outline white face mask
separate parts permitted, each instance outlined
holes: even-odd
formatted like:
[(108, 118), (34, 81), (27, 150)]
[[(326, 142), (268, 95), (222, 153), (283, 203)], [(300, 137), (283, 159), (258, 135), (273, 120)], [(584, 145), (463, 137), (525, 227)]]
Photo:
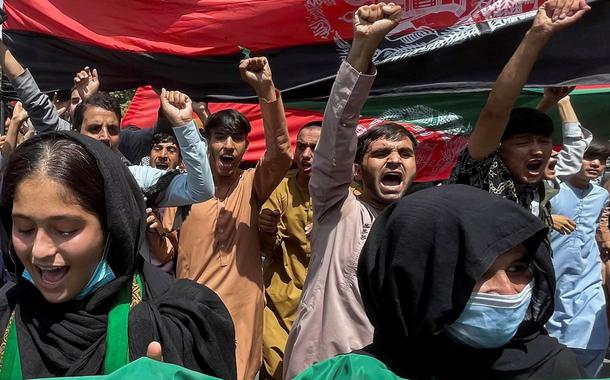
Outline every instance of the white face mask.
[(520, 293), (513, 295), (505, 295), (481, 293), (473, 293), (459, 318), (444, 330), (448, 336), (461, 343), (477, 348), (495, 348), (505, 345), (513, 338), (524, 319), (532, 297), (533, 282), (527, 285)]

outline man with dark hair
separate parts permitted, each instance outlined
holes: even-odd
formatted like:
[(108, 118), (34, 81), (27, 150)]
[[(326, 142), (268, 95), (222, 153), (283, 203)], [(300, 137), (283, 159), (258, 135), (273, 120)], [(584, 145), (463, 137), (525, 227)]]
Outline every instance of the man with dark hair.
[[(128, 166), (140, 186), (145, 192), (155, 196), (148, 201), (162, 207), (188, 205), (209, 199), (213, 194), (214, 186), (207, 155), (207, 145), (200, 137), (192, 117), (192, 102), (186, 95), (176, 91), (166, 91), (164, 88), (160, 96), (163, 113), (171, 124), (174, 132), (179, 140), (185, 165), (188, 169), (186, 174), (177, 175), (165, 183), (159, 181), (166, 171), (142, 166)], [(66, 121), (60, 118), (52, 102), (47, 95), (41, 92), (29, 71), (22, 66), (0, 40), (0, 65), (14, 87), (38, 133), (65, 128)], [(117, 102), (106, 93), (98, 92), (87, 97), (76, 107), (73, 127), (80, 132), (104, 143), (120, 156), (126, 164), (131, 165), (118, 150), (121, 112)]]
[(117, 101), (105, 92), (98, 92), (86, 99), (76, 106), (73, 119), (73, 128), (82, 134), (87, 135), (104, 143), (110, 147), (113, 151), (118, 152), (121, 114), (120, 106)]
[(281, 95), (274, 86), (271, 70), (266, 58), (259, 57), (243, 60), (239, 67), (241, 76), (255, 91), (259, 99), (262, 115), (266, 146), (266, 151), (254, 169), (243, 170), (238, 167), (248, 146), (247, 138), (251, 128), (247, 119), (235, 110), (221, 111), (211, 115), (206, 122), (205, 130), (210, 146), (209, 156), (216, 189), (214, 199), (192, 206), (180, 229), (179, 252), (177, 263), (176, 276), (193, 280), (206, 285), (217, 293), (230, 312), (235, 325), (237, 370), (239, 379), (252, 379), (260, 369), (262, 360), (262, 339), (264, 303), (260, 248), (258, 229), (258, 217), (260, 208), (280, 182), (289, 168), (291, 160), (290, 143)]
[(218, 111), (212, 115), (207, 119), (204, 135), (210, 143), (210, 161), (215, 174), (214, 179), (222, 183), (216, 183), (217, 187), (222, 185), (227, 186), (235, 177), (240, 172), (239, 165), (243, 156), (249, 144), (247, 137), (251, 130), (250, 122), (239, 112), (233, 109)]
[[(391, 201), (396, 200), (405, 195), (412, 180), (412, 177), (401, 187), (404, 177), (401, 173), (391, 170), (386, 170), (380, 165), (384, 164), (389, 168), (392, 164), (379, 162), (375, 157), (387, 155), (386, 144), (381, 144), (383, 140), (392, 142), (410, 141), (410, 146), (404, 144), (403, 149), (397, 153), (402, 157), (408, 159), (413, 158), (417, 142), (414, 136), (404, 127), (395, 123), (384, 123), (384, 124), (372, 127), (358, 137), (354, 169), (354, 179), (362, 185), (362, 193), (361, 198), (370, 205), (374, 206), (378, 209), (383, 209)], [(400, 191), (392, 190), (396, 185)]]
[(556, 1), (552, 0), (545, 3), (540, 7), (532, 25), (495, 83), (471, 135), (466, 149), (462, 152), (448, 182), (465, 184), (477, 187), (515, 202), (529, 209), (547, 224), (551, 225), (549, 210), (541, 206), (545, 196), (545, 189), (542, 182), (546, 166), (551, 154), (553, 125), (552, 120), (545, 114), (535, 109), (521, 108), (512, 109), (540, 52), (554, 33), (578, 21), (590, 8), (584, 0)]
[[(364, 347), (372, 342), (373, 328), (362, 305), (356, 271), (360, 252), (375, 218), (385, 207), (403, 196), (411, 183), (416, 171), (415, 154), (415, 139), (405, 128), (393, 123), (372, 127), (358, 139), (356, 132), (360, 114), (374, 80), (376, 72), (372, 57), (379, 44), (398, 23), (401, 16), (401, 7), (380, 3), (373, 5), (360, 7), (354, 15), (354, 39), (349, 55), (340, 67), (325, 110), (321, 135), (317, 144), (309, 187), (313, 208), (313, 225), (311, 235), (312, 254), (296, 317), (286, 344), (283, 367), (285, 379), (290, 379), (315, 362)], [(356, 198), (349, 186), (354, 178), (362, 183), (362, 195)]]
[(610, 151), (610, 144), (606, 141), (594, 139), (585, 152), (580, 172), (561, 183), (559, 193), (551, 199), (552, 212), (564, 215), (575, 222), (575, 230), (570, 233), (561, 233), (553, 231), (551, 241), (553, 252), (553, 264), (556, 276), (555, 312), (546, 325), (549, 333), (575, 352), (578, 361), (584, 369), (588, 378), (595, 378), (600, 370), (607, 350), (610, 337), (606, 311), (606, 300), (603, 286), (602, 273), (604, 269), (600, 256), (596, 235), (602, 212), (608, 204), (609, 196), (605, 189), (591, 182), (603, 174)]
[[(169, 208), (147, 208), (147, 241), (151, 252), (150, 262), (164, 271), (173, 275), (174, 273), (174, 261), (178, 251), (178, 238), (179, 234), (178, 229), (173, 226), (177, 209), (173, 207)], [(182, 164), (179, 144), (174, 134), (169, 130), (161, 130), (153, 134), (152, 144), (149, 155), (143, 159), (142, 165), (148, 165), (153, 168), (170, 171), (175, 170), (180, 170)]]
[(312, 122), (302, 127), (297, 134), (293, 163), (297, 168), (288, 173), (263, 206), (259, 218), (259, 226), (262, 252), (265, 257), (263, 272), (266, 304), (264, 312), (263, 355), (265, 376), (260, 378), (272, 377), (280, 380), (282, 376), (282, 358), (289, 332), (295, 317), (311, 254), (309, 236), (312, 226), (313, 211), (308, 187), (315, 156), (314, 152), (320, 136), (322, 122)]
[(151, 167), (164, 170), (171, 170), (178, 169), (182, 164), (179, 145), (174, 134), (168, 131), (169, 132), (157, 132), (153, 134), (152, 145), (148, 160)]

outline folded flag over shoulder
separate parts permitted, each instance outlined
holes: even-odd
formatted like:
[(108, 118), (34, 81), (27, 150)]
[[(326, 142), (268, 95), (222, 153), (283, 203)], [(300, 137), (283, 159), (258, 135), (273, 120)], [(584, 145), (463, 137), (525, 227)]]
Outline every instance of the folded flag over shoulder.
[[(327, 96), (342, 57), (347, 54), (352, 36), (351, 18), (357, 6), (371, 2), (367, 0), (104, 0), (6, 0), (4, 6), (9, 18), (3, 29), (4, 39), (20, 61), (30, 68), (43, 90), (68, 89), (73, 75), (84, 66), (95, 66), (101, 74), (104, 90), (116, 90), (150, 84), (185, 91), (194, 98), (237, 99), (252, 97), (252, 91), (241, 82), (236, 66), (243, 55), (239, 47), (245, 47), (255, 55), (267, 55), (271, 62), (277, 86), (284, 90), (284, 100), (316, 99)], [(398, 94), (423, 91), (489, 87), (523, 35), (542, 0), (398, 0), (405, 10), (400, 25), (388, 36), (375, 56), (379, 71), (372, 94)], [(610, 1), (592, 0), (592, 9), (580, 23), (557, 34), (544, 51), (530, 78), (531, 84), (581, 83), (590, 84), (610, 82), (610, 46), (605, 40), (610, 30)]]

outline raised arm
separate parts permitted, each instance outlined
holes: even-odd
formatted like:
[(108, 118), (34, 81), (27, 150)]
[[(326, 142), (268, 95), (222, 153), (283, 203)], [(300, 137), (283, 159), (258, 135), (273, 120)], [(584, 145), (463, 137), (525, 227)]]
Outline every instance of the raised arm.
[(256, 57), (241, 61), (239, 68), (242, 79), (254, 89), (259, 99), (263, 122), (266, 150), (257, 166), (254, 179), (254, 194), (259, 205), (263, 204), (281, 181), (290, 167), (292, 157), (290, 149), (290, 144), (283, 104), (280, 93), (276, 89), (273, 82), (271, 69), (266, 57)]
[(314, 208), (314, 216), (318, 219), (322, 218), (327, 211), (345, 200), (349, 193), (349, 186), (353, 178), (353, 168), (357, 143), (356, 129), (362, 108), (367, 98), (375, 78), (376, 71), (372, 63), (373, 54), (383, 39), (398, 23), (401, 13), (400, 6), (380, 4), (360, 7), (354, 16), (354, 40), (346, 62), (341, 65), (330, 94), (325, 111), (320, 138), (316, 148), (309, 188)]
[(481, 160), (496, 150), (506, 127), (514, 104), (528, 78), (534, 64), (540, 52), (554, 33), (578, 21), (590, 8), (584, 0), (549, 0), (540, 7), (532, 25), (509, 61), (502, 71), (493, 87), (486, 104), (481, 113), (468, 143), (468, 151), (471, 158), (477, 160)]
[(556, 177), (563, 181), (569, 177), (579, 172), (581, 168), (583, 155), (592, 139), (592, 134), (581, 125), (575, 112), (571, 104), (569, 94), (573, 91), (575, 87), (552, 87), (545, 88), (543, 97), (536, 108), (542, 112), (548, 112), (553, 106), (557, 105), (562, 122), (562, 126), (563, 146), (557, 157), (557, 162), (555, 168)]
[[(192, 119), (192, 110), (191, 101), (188, 96), (176, 91), (167, 91), (163, 89), (161, 96), (161, 104), (165, 116), (170, 122), (180, 147), (182, 159), (186, 168), (186, 173), (177, 175), (172, 179), (167, 188), (163, 190), (156, 202), (156, 206), (161, 207), (183, 206), (206, 201), (214, 195), (214, 184), (207, 154), (207, 143), (202, 140)], [(148, 188), (156, 184), (161, 177), (167, 173), (165, 171), (145, 166), (131, 166), (130, 170), (142, 188)]]
[(563, 86), (561, 87), (548, 87), (544, 89), (543, 96), (536, 108), (539, 112), (547, 113), (552, 107), (556, 106), (558, 102), (570, 94), (575, 88), (575, 86)]
[(1, 57), (0, 64), (2, 67), (3, 73), (7, 75), (8, 78), (11, 82), (26, 72), (26, 70), (17, 60), (6, 46), (3, 41), (0, 40), (0, 51)]
[(2, 147), (2, 155), (5, 159), (9, 157), (15, 149), (17, 145), (18, 136), (20, 127), (28, 118), (28, 114), (23, 108), (21, 102), (17, 102), (14, 107), (12, 117), (10, 118), (9, 125), (5, 140)]
[(29, 116), (37, 132), (39, 133), (56, 130), (70, 130), (70, 124), (60, 118), (51, 100), (46, 94), (42, 93), (30, 72), (21, 65), (2, 41), (0, 41), (0, 65), (10, 81)]
[(96, 69), (91, 69), (87, 66), (76, 74), (73, 80), (73, 89), (77, 91), (79, 97), (81, 102), (87, 100), (92, 96), (99, 91), (100, 85), (100, 81), (98, 73)]
[(558, 161), (556, 167), (556, 175), (560, 180), (564, 181), (569, 177), (578, 173), (581, 169), (583, 157), (585, 152), (593, 138), (592, 133), (581, 125), (571, 103), (569, 95), (558, 101), (558, 109), (562, 120), (563, 140), (563, 146), (557, 157)]

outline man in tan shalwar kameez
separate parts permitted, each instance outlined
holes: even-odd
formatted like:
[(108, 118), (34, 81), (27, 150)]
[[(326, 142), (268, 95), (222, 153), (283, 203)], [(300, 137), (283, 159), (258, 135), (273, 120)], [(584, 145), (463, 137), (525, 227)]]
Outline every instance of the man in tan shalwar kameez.
[(213, 199), (192, 206), (181, 227), (176, 274), (178, 278), (187, 278), (207, 286), (218, 294), (230, 312), (235, 326), (236, 340), (236, 354), (238, 379), (252, 379), (260, 369), (262, 361), (262, 343), (264, 292), (259, 241), (258, 222), (259, 209), (283, 178), (290, 166), (291, 160), (290, 144), (281, 96), (274, 86), (270, 68), (265, 57), (246, 59), (240, 65), (240, 71), (243, 79), (254, 88), (259, 98), (264, 126), (266, 152), (254, 169), (242, 170), (238, 167), (248, 146), (247, 137), (251, 127), (243, 115), (234, 110), (224, 110), (211, 115), (206, 124), (206, 135), (209, 145), (210, 161), (216, 189)]

